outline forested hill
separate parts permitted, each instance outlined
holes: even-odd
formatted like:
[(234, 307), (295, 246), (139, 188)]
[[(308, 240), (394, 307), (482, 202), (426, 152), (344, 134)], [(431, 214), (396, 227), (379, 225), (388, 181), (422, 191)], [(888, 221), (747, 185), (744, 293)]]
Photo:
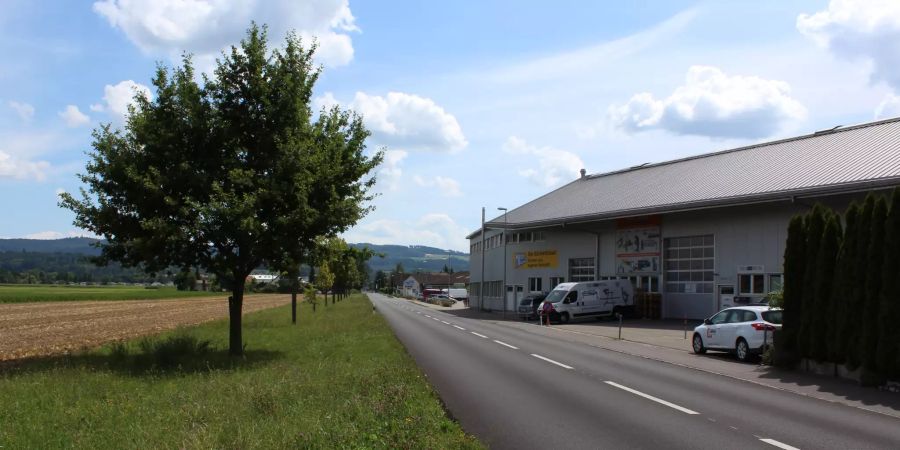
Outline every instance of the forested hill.
[[(0, 272), (6, 272), (0, 278), (0, 282), (13, 282), (13, 274), (20, 274), (26, 271), (34, 272), (37, 276), (48, 276), (52, 273), (69, 273), (67, 281), (75, 281), (105, 279), (114, 281), (143, 279), (147, 277), (135, 269), (123, 269), (114, 264), (106, 268), (97, 268), (84, 257), (99, 254), (99, 249), (91, 245), (99, 241), (91, 238), (65, 238), (53, 240), (23, 239), (0, 239)], [(425, 246), (381, 245), (360, 243), (351, 245), (358, 248), (367, 247), (384, 257), (376, 256), (368, 262), (373, 273), (378, 270), (392, 271), (399, 262), (406, 272), (422, 271), (427, 272), (438, 272), (448, 265), (456, 272), (469, 270), (468, 254), (454, 251)], [(73, 280), (72, 273), (77, 279)]]
[(355, 248), (367, 247), (378, 254), (384, 254), (383, 258), (376, 256), (369, 261), (369, 265), (373, 272), (379, 270), (392, 271), (399, 262), (406, 272), (422, 271), (427, 272), (440, 272), (447, 264), (456, 272), (469, 270), (469, 254), (426, 246), (380, 245), (365, 243), (351, 244)]

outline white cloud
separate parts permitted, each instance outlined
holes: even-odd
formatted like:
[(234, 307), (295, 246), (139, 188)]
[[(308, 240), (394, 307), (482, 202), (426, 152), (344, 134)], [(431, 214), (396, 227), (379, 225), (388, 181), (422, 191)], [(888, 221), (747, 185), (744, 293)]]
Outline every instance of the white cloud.
[(900, 117), (900, 96), (893, 94), (888, 94), (875, 110), (875, 119), (882, 119)]
[(458, 197), (462, 195), (460, 188), (459, 182), (452, 178), (441, 176), (430, 177), (426, 179), (419, 175), (414, 175), (413, 180), (418, 186), (425, 187), (436, 187), (444, 197)]
[(430, 213), (411, 221), (383, 219), (361, 224), (346, 233), (345, 238), (350, 242), (363, 242), (375, 244), (424, 245), (440, 248), (467, 251), (469, 242), (464, 238), (468, 233), (466, 229), (455, 222), (449, 215), (442, 213)]
[(688, 71), (684, 85), (679, 87), (667, 98), (657, 99), (650, 93), (635, 94), (625, 105), (612, 105), (607, 112), (612, 125), (627, 132), (635, 132), (653, 129), (662, 129), (676, 134), (705, 136), (723, 138), (758, 138), (770, 136), (778, 132), (787, 121), (806, 118), (806, 108), (790, 96), (790, 87), (786, 82), (759, 78), (754, 76), (729, 76), (716, 67), (692, 66)]
[(504, 151), (513, 155), (531, 157), (518, 159), (524, 161), (533, 160), (537, 162), (537, 167), (531, 167), (520, 169), (518, 173), (536, 185), (547, 188), (554, 187), (564, 182), (572, 180), (579, 176), (579, 171), (586, 166), (580, 157), (574, 153), (549, 147), (539, 147), (528, 144), (525, 140), (511, 135), (502, 146)]
[(386, 150), (384, 153), (384, 159), (378, 171), (377, 182), (385, 186), (388, 190), (395, 191), (399, 189), (402, 173), (401, 163), (408, 155), (407, 151), (399, 150)]
[(58, 113), (58, 114), (69, 127), (76, 127), (89, 124), (90, 122), (90, 117), (82, 113), (76, 105), (68, 105), (64, 110)]
[[(430, 99), (411, 94), (390, 91), (385, 97), (370, 95), (363, 92), (357, 92), (353, 102), (346, 106), (362, 115), (366, 125), (373, 133), (372, 138), (375, 144), (412, 151), (439, 152), (455, 153), (466, 147), (468, 143), (456, 118)], [(339, 103), (329, 91), (314, 101), (318, 107), (329, 107)]]
[(838, 56), (851, 60), (862, 59), (872, 61), (872, 80), (877, 81), (884, 81), (895, 89), (900, 89), (900, 2), (893, 0), (831, 0), (827, 9), (810, 15), (799, 14), (796, 24), (799, 31)]
[(106, 85), (104, 89), (104, 94), (103, 98), (105, 105), (96, 104), (91, 106), (91, 111), (107, 111), (114, 120), (119, 123), (124, 123), (128, 112), (128, 107), (134, 103), (135, 94), (140, 94), (147, 98), (152, 98), (152, 93), (148, 87), (130, 80), (124, 80), (115, 85)]
[(46, 177), (46, 172), (50, 166), (48, 162), (44, 161), (40, 161), (34, 162), (17, 158), (1, 150), (0, 151), (0, 179), (14, 179), (18, 180), (33, 179), (39, 181), (43, 181)]
[(345, 65), (352, 60), (354, 51), (349, 33), (359, 31), (347, 0), (310, 0), (306, 1), (286, 0), (160, 0), (153, 1), (103, 0), (93, 3), (94, 11), (108, 20), (111, 26), (122, 30), (130, 41), (147, 53), (167, 55), (176, 59), (184, 50), (194, 54), (201, 60), (208, 60), (218, 55), (219, 51), (240, 41), (251, 21), (269, 25), (270, 39), (279, 43), (289, 30), (294, 30), (309, 43), (314, 37), (318, 42), (317, 59), (329, 66)]
[(27, 103), (15, 101), (9, 101), (8, 106), (14, 110), (21, 119), (25, 122), (29, 122), (33, 117), (35, 113), (35, 108), (31, 105)]

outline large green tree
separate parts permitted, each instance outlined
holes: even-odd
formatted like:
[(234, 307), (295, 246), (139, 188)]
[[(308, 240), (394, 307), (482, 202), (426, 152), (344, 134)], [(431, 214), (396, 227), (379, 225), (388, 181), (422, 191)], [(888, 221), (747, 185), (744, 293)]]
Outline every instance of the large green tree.
[(366, 177), (381, 161), (381, 152), (369, 157), (364, 154), (367, 132), (358, 116), (333, 108), (315, 117), (310, 107), (314, 86), (320, 70), (312, 64), (313, 48), (305, 49), (297, 36), (290, 34), (282, 48), (269, 51), (265, 28), (253, 25), (240, 45), (223, 54), (212, 76), (198, 83), (189, 57), (174, 71), (159, 67), (153, 80), (156, 95), (152, 100), (137, 95), (123, 131), (104, 125), (94, 132), (93, 152), (81, 179), (87, 187), (80, 200), (66, 194), (60, 204), (76, 213), (75, 224), (107, 239), (98, 262), (118, 261), (127, 266), (139, 266), (153, 273), (169, 267), (200, 267), (216, 275), (224, 287), (229, 288), (230, 354), (242, 354), (241, 319), (245, 278), (262, 262), (281, 268), (300, 262), (304, 243), (308, 236), (344, 231), (370, 210), (364, 205), (375, 177)]
[(815, 270), (814, 283), (812, 287), (816, 304), (809, 312), (815, 325), (808, 327), (809, 335), (804, 337), (808, 340), (807, 347), (810, 352), (809, 356), (818, 361), (828, 361), (836, 329), (833, 317), (834, 306), (832, 293), (835, 286), (835, 269), (841, 236), (841, 227), (839, 219), (831, 210), (824, 211), (825, 224), (815, 263)]
[(849, 333), (846, 337), (847, 341), (846, 363), (852, 370), (862, 364), (862, 353), (860, 347), (862, 341), (863, 329), (869, 325), (864, 322), (864, 313), (867, 302), (867, 280), (868, 274), (872, 268), (869, 258), (870, 243), (872, 239), (872, 224), (876, 201), (874, 195), (868, 194), (860, 207), (857, 221), (856, 248), (853, 264), (855, 268), (856, 282), (853, 284), (851, 302), (856, 308), (853, 312), (856, 324), (848, 329)]
[(860, 353), (862, 366), (871, 371), (876, 371), (876, 348), (878, 343), (880, 298), (882, 277), (882, 264), (884, 260), (884, 236), (887, 213), (887, 204), (883, 196), (878, 196), (876, 200), (872, 211), (870, 237), (867, 255), (870, 265), (865, 277), (865, 294), (862, 312), (862, 335), (858, 349)]
[(895, 376), (900, 375), (900, 334), (900, 300), (897, 295), (900, 290), (900, 188), (896, 188), (893, 192), (885, 229), (884, 254), (884, 260), (882, 268), (882, 281), (878, 319), (879, 334), (876, 350), (876, 366), (879, 372), (886, 375)]
[(806, 229), (803, 215), (798, 215), (789, 220), (788, 233), (783, 263), (785, 275), (783, 293), (783, 338), (777, 341), (777, 345), (788, 354), (798, 357), (798, 336), (803, 310), (802, 302), (804, 287), (804, 272), (806, 265), (805, 259)]
[(801, 311), (798, 342), (799, 354), (803, 357), (810, 357), (812, 349), (808, 337), (814, 334), (812, 328), (819, 326), (815, 321), (816, 308), (821, 307), (821, 299), (817, 298), (815, 289), (817, 272), (816, 264), (823, 235), (825, 223), (825, 208), (820, 204), (816, 204), (805, 219), (806, 229), (806, 237), (804, 262), (806, 262), (803, 274), (803, 289), (801, 299), (802, 306)]
[(862, 309), (855, 303), (854, 288), (861, 280), (857, 272), (856, 258), (860, 209), (856, 202), (852, 202), (845, 213), (845, 228), (842, 241), (837, 259), (837, 265), (835, 277), (835, 288), (832, 293), (833, 318), (835, 327), (832, 341), (830, 360), (839, 363), (846, 363), (848, 349), (855, 351), (855, 347), (848, 345), (851, 336), (855, 335), (854, 329), (859, 327), (858, 313)]

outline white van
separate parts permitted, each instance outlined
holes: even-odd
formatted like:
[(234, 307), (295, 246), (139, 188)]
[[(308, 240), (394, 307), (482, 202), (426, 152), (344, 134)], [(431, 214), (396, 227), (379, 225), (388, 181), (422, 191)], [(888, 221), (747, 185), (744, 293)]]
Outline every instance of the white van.
[(461, 301), (468, 299), (468, 291), (464, 288), (453, 288), (447, 289), (445, 288), (441, 291), (449, 296), (450, 298)]
[(600, 318), (614, 316), (618, 314), (628, 315), (634, 311), (634, 291), (631, 282), (627, 279), (602, 281), (561, 283), (552, 290), (544, 301), (539, 307), (537, 311), (543, 310), (543, 303), (550, 303), (552, 307), (551, 314), (551, 320), (557, 320), (563, 323), (576, 319), (586, 317), (593, 317)]

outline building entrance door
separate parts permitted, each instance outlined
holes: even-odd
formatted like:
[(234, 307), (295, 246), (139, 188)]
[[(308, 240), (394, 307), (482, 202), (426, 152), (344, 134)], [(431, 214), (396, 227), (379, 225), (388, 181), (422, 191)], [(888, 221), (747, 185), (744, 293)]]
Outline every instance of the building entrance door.
[(507, 311), (515, 311), (518, 304), (519, 299), (523, 298), (524, 286), (522, 285), (506, 285), (506, 300), (504, 308)]
[(718, 309), (719, 311), (726, 308), (732, 307), (734, 305), (734, 301), (735, 285), (719, 285), (717, 293), (718, 301)]

